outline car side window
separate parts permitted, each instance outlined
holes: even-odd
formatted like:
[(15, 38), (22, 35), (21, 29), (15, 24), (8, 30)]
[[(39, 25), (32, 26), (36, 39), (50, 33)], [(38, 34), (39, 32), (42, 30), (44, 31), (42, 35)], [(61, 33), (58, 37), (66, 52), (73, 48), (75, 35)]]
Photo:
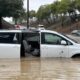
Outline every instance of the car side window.
[(61, 43), (62, 37), (59, 36), (55, 34), (49, 33), (42, 33), (42, 44), (55, 44), (60, 45)]
[(73, 45), (73, 44), (64, 38), (56, 34), (50, 33), (41, 33), (41, 44), (46, 44), (57, 45), (61, 45), (61, 41), (63, 40), (66, 41), (67, 45)]
[(16, 43), (17, 44), (19, 40), (18, 39), (16, 35), (18, 34), (15, 33), (0, 33), (0, 43), (6, 43), (15, 44)]

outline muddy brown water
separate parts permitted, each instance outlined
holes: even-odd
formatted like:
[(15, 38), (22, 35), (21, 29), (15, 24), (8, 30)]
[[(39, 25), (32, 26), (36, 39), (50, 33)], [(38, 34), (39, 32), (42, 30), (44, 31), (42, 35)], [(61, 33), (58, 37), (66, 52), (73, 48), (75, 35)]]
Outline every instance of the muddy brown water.
[(76, 59), (66, 58), (68, 59), (62, 58), (46, 58), (42, 59), (38, 58), (22, 58), (24, 59), (19, 60), (21, 59), (0, 59), (0, 80), (80, 80), (80, 59)]

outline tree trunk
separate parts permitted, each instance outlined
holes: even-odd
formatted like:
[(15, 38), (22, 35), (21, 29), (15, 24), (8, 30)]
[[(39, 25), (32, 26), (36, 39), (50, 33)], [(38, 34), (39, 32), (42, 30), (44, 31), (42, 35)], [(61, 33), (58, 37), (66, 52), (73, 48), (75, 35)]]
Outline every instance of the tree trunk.
[(48, 24), (50, 24), (50, 20), (49, 22), (48, 17), (46, 17), (46, 20)]
[(0, 17), (0, 29), (2, 29), (2, 17)]
[(61, 13), (61, 25), (63, 29), (63, 17)]

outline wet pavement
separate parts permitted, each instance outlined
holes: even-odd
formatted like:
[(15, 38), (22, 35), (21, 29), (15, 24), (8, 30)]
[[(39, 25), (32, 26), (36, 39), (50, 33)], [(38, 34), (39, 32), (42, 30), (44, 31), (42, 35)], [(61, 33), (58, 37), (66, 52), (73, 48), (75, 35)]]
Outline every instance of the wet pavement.
[(0, 59), (0, 80), (80, 80), (80, 59), (74, 59), (68, 58), (70, 59), (60, 58), (46, 58), (42, 59), (38, 58), (25, 58), (23, 59), (7, 59), (3, 60), (5, 59)]

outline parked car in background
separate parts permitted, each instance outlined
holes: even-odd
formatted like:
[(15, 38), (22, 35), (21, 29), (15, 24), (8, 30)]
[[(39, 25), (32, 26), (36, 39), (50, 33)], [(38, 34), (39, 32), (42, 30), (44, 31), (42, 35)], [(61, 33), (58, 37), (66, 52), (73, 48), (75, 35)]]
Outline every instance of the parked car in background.
[(74, 30), (70, 33), (76, 36), (80, 36), (80, 30)]

